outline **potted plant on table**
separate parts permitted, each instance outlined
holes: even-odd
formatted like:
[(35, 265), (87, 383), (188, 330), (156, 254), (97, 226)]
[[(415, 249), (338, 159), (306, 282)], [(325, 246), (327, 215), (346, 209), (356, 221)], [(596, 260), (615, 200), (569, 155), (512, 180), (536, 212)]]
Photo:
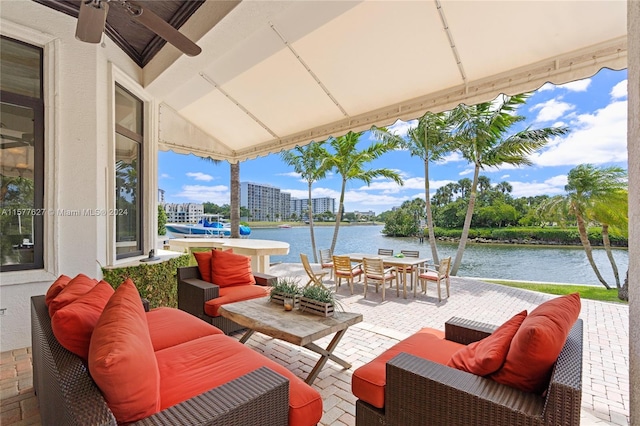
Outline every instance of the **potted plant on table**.
[(333, 316), (335, 309), (335, 301), (333, 292), (326, 288), (311, 285), (303, 289), (300, 301), (300, 310), (303, 311), (326, 317)]
[(301, 290), (298, 284), (298, 280), (297, 279), (285, 277), (286, 278), (279, 278), (272, 287), (270, 294), (270, 301), (284, 306), (285, 310), (289, 311), (299, 306), (301, 295)]

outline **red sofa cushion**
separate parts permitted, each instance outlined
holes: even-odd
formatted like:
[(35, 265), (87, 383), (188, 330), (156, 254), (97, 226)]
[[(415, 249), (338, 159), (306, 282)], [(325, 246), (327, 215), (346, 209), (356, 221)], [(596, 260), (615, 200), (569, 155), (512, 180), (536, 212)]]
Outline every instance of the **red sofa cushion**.
[(250, 284), (255, 284), (256, 282), (251, 269), (251, 258), (247, 256), (236, 254), (228, 250), (223, 251), (219, 250), (213, 250), (211, 262), (211, 282), (221, 287), (240, 286)]
[(211, 267), (212, 251), (207, 251), (205, 252), (193, 252), (193, 255), (197, 263), (198, 267), (202, 280), (212, 283), (211, 272)]
[(66, 285), (70, 282), (71, 278), (63, 274), (57, 278), (49, 288), (45, 296), (45, 304), (49, 307), (50, 302), (55, 298)]
[(485, 376), (495, 372), (502, 367), (507, 355), (512, 340), (527, 315), (526, 310), (517, 314), (499, 327), (489, 336), (476, 342), (470, 344), (456, 352), (447, 364), (448, 366), (462, 370), (480, 376)]
[(160, 375), (161, 410), (172, 406), (264, 366), (269, 368), (289, 379), (289, 425), (316, 425), (323, 415), (321, 396), (317, 391), (305, 383), (286, 368), (233, 339), (224, 335), (210, 335), (156, 352)]
[(580, 299), (578, 293), (552, 299), (540, 305), (528, 315), (514, 336), (503, 367), (489, 377), (498, 382), (527, 392), (542, 393), (548, 385), (553, 367), (563, 347), (569, 332), (578, 317), (581, 307)]
[(94, 330), (90, 344), (88, 366), (92, 377), (100, 389), (109, 407), (119, 423), (133, 422), (156, 413), (160, 406), (160, 376), (143, 306), (138, 292), (132, 280), (128, 279), (117, 288), (105, 307)]
[(68, 283), (51, 301), (48, 306), (49, 314), (52, 318), (56, 312), (56, 311), (71, 303), (76, 300), (76, 299), (90, 290), (97, 284), (97, 280), (90, 278), (83, 274), (79, 274), (72, 279)]
[(104, 281), (100, 281), (97, 285), (71, 303), (56, 311), (51, 320), (52, 329), (56, 338), (63, 347), (77, 355), (86, 361), (88, 359), (89, 347), (92, 334), (105, 306), (114, 292), (110, 284)]
[(221, 330), (202, 320), (186, 312), (177, 309), (165, 307), (161, 307), (152, 310), (146, 313), (147, 320), (150, 336), (154, 350), (157, 351), (208, 335), (223, 334)]
[(398, 343), (368, 363), (355, 370), (352, 377), (352, 393), (358, 398), (378, 408), (383, 408), (385, 403), (386, 369), (386, 362), (402, 352), (407, 353), (445, 365), (454, 353), (464, 347), (464, 345), (444, 339), (444, 332), (429, 328), (424, 328)]
[(204, 309), (206, 314), (213, 317), (216, 317), (220, 315), (218, 311), (220, 306), (224, 305), (224, 304), (268, 296), (271, 287), (254, 285), (245, 285), (243, 286), (221, 287), (219, 290), (219, 297), (206, 301)]

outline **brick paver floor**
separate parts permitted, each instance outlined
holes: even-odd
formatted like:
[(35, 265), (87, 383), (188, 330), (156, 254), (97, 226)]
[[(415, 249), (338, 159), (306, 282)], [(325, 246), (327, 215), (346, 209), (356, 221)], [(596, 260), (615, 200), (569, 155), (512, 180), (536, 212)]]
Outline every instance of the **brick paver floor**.
[[(337, 299), (344, 310), (363, 313), (364, 321), (349, 328), (335, 353), (353, 363), (352, 369), (346, 370), (331, 361), (326, 364), (313, 385), (323, 397), (324, 411), (321, 424), (335, 426), (355, 424), (355, 399), (351, 392), (351, 376), (354, 369), (366, 363), (400, 340), (423, 327), (443, 328), (447, 319), (457, 316), (499, 325), (523, 309), (530, 310), (554, 296), (489, 284), (475, 279), (453, 277), (451, 281), (451, 298), (438, 302), (435, 287), (431, 286), (426, 296), (420, 294), (414, 299), (412, 293), (405, 299), (396, 296), (394, 291), (388, 291), (386, 301), (382, 303), (380, 295), (370, 291), (364, 300), (362, 283), (356, 282), (352, 296), (347, 285), (340, 286)], [(592, 301), (583, 299), (581, 317), (584, 321), (582, 425), (612, 424), (629, 425), (629, 392), (628, 305)], [(30, 348), (1, 353), (0, 364), (0, 425), (29, 425), (40, 424), (37, 402), (33, 392)], [(304, 379), (317, 360), (317, 355), (305, 349), (256, 333), (246, 344), (286, 367)], [(282, 264), (273, 266), (271, 272), (279, 276), (304, 276), (304, 271), (299, 264)], [(329, 343), (328, 337), (318, 342), (321, 346)], [(239, 339), (242, 333), (236, 333), (232, 336)], [(324, 282), (333, 286), (333, 281)]]

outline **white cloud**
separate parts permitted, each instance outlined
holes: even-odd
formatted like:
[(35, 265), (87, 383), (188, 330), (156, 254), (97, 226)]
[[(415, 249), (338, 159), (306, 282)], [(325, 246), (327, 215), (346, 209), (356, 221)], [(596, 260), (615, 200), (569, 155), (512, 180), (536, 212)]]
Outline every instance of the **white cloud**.
[(395, 123), (387, 128), (389, 132), (398, 136), (405, 137), (409, 129), (417, 126), (417, 120), (411, 120), (407, 122), (398, 119)]
[(172, 178), (169, 174), (165, 173), (162, 173), (160, 176), (161, 179), (172, 179)]
[(575, 109), (575, 106), (565, 102), (560, 101), (556, 99), (551, 99), (545, 102), (536, 104), (530, 108), (530, 111), (534, 111), (539, 110), (538, 114), (534, 121), (537, 122), (547, 122), (551, 121), (556, 120), (564, 115), (569, 111)]
[(592, 79), (588, 78), (587, 79), (579, 80), (571, 82), (561, 85), (558, 86), (558, 88), (562, 88), (570, 91), (579, 92), (583, 92), (587, 90), (590, 85)]
[(470, 169), (462, 170), (464, 171), (457, 173), (460, 175), (458, 176), (463, 176), (471, 174), (475, 171), (474, 170), (473, 168), (468, 168)]
[(299, 178), (301, 175), (300, 173), (294, 172), (288, 172), (284, 173), (279, 173), (275, 175), (282, 176), (291, 177), (295, 178)]
[(457, 162), (466, 161), (462, 155), (458, 152), (457, 151), (448, 154), (439, 161), (438, 160), (437, 164), (445, 164), (453, 162)]
[(228, 187), (224, 185), (209, 186), (199, 185), (184, 185), (176, 196), (186, 199), (189, 202), (203, 203), (204, 202), (211, 202), (219, 205), (228, 204), (230, 203), (230, 192)]
[(543, 182), (527, 182), (513, 181), (509, 182), (512, 186), (513, 189), (511, 194), (514, 198), (543, 195), (550, 195), (550, 196), (562, 194), (564, 193), (564, 187), (567, 183), (567, 179), (566, 175), (560, 175), (549, 178)]
[(204, 181), (208, 182), (214, 180), (214, 177), (208, 174), (207, 174), (200, 172), (189, 172), (185, 175), (196, 180), (197, 181)]
[(502, 175), (501, 178), (501, 179), (505, 179), (510, 177), (510, 175), (508, 174), (504, 174), (506, 175)]
[(551, 83), (546, 83), (537, 90), (538, 92), (551, 91), (555, 90), (556, 86)]
[(550, 143), (542, 152), (532, 155), (532, 161), (539, 166), (576, 165), (586, 163), (599, 164), (615, 162), (627, 162), (627, 101), (615, 101), (603, 108), (598, 110), (593, 113), (577, 115), (575, 120), (571, 124), (572, 131), (566, 136), (553, 138)]
[(612, 89), (610, 93), (611, 97), (614, 99), (618, 99), (627, 97), (627, 79), (616, 84)]

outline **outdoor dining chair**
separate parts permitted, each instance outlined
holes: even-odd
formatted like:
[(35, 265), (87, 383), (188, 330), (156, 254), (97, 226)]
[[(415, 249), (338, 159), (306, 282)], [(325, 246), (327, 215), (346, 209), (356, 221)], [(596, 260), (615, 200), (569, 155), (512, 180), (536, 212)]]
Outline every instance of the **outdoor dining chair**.
[[(440, 265), (433, 265), (438, 268), (436, 269), (423, 268), (417, 276), (422, 288), (422, 292), (426, 294), (427, 290), (427, 281), (433, 281), (437, 283), (438, 295), (438, 300), (441, 301), (441, 282), (444, 281), (446, 285), (447, 299), (450, 294), (450, 279), (449, 275), (451, 260), (451, 256), (440, 260)], [(416, 294), (417, 284), (414, 288), (414, 298)]]
[(309, 262), (308, 257), (305, 253), (300, 253), (301, 262), (310, 280), (306, 283), (305, 288), (310, 285), (314, 285), (322, 288), (326, 288), (323, 282), (323, 277), (328, 273), (324, 271), (314, 271)]
[(385, 256), (392, 256), (393, 254), (393, 249), (383, 249), (379, 248), (378, 251), (378, 255)]
[[(411, 286), (413, 287), (415, 284), (416, 279), (413, 277), (417, 275), (417, 272), (419, 268), (418, 266), (414, 267), (415, 266), (410, 266), (412, 267), (407, 268), (407, 273), (410, 273), (411, 279)], [(401, 250), (401, 253), (406, 257), (417, 258), (421, 257), (419, 251), (415, 250)]]
[(330, 277), (330, 279), (333, 279), (333, 267), (332, 254), (330, 249), (320, 249), (319, 252), (320, 263), (323, 270), (325, 269), (329, 269)]
[(350, 288), (351, 294), (353, 294), (353, 282), (355, 277), (361, 278), (363, 272), (360, 264), (352, 266), (350, 256), (340, 256), (334, 255), (333, 257), (335, 286), (336, 294), (343, 278), (347, 280)]
[(364, 296), (366, 299), (368, 284), (371, 280), (376, 288), (376, 294), (378, 291), (378, 286), (382, 286), (382, 301), (385, 301), (385, 286), (387, 281), (390, 282), (390, 289), (393, 285), (393, 281), (396, 281), (397, 296), (399, 296), (398, 274), (395, 267), (385, 268), (382, 258), (368, 258), (363, 258), (364, 282)]

